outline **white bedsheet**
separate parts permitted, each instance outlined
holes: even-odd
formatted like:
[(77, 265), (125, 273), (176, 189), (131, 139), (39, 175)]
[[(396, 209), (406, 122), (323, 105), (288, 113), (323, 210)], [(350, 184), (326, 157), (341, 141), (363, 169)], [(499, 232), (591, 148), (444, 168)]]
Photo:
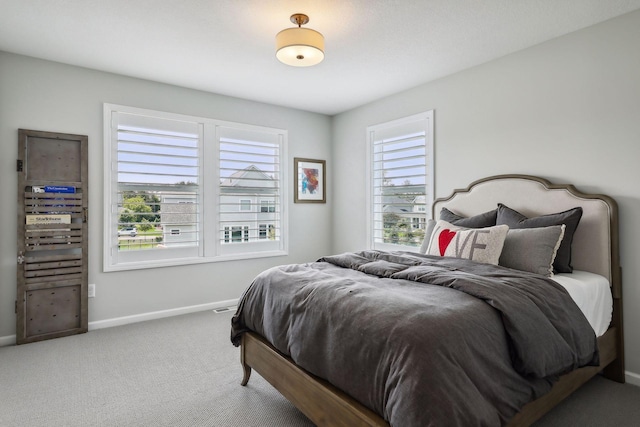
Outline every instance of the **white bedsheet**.
[(612, 317), (613, 301), (609, 281), (603, 276), (589, 272), (574, 270), (574, 273), (557, 273), (551, 278), (565, 288), (584, 314), (598, 337), (604, 334), (608, 328)]

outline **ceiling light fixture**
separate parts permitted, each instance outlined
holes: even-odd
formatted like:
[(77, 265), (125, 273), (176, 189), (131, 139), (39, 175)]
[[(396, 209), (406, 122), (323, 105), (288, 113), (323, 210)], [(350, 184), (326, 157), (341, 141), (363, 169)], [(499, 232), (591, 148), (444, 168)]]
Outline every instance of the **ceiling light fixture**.
[(303, 14), (293, 14), (290, 18), (291, 22), (299, 26), (296, 28), (289, 28), (279, 32), (276, 36), (276, 57), (283, 63), (292, 66), (302, 67), (315, 65), (321, 62), (324, 58), (324, 38), (322, 34), (314, 30), (300, 27), (309, 22), (308, 16)]

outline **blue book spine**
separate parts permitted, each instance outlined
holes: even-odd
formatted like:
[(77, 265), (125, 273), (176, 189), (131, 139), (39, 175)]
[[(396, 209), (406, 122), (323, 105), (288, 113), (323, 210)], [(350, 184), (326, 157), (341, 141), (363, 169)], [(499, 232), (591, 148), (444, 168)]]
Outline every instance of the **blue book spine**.
[(43, 191), (50, 193), (75, 193), (75, 189), (76, 190), (74, 186), (45, 186)]

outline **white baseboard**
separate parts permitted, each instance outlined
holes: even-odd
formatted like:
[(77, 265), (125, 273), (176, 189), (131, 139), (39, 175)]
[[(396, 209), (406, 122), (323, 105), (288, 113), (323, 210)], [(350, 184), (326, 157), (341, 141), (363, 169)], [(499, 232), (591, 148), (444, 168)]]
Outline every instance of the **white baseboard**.
[(629, 371), (625, 371), (625, 382), (636, 386), (640, 386), (640, 374), (634, 373)]
[(6, 346), (13, 345), (16, 343), (16, 335), (8, 335), (10, 336), (6, 336), (0, 337), (0, 347)]
[[(98, 321), (89, 322), (88, 327), (89, 331), (140, 322), (191, 313), (202, 311), (213, 310), (221, 308), (235, 306), (238, 302), (238, 298), (229, 300), (197, 305), (145, 313)], [(0, 347), (4, 346), (15, 345), (16, 341), (16, 335), (0, 336)]]
[(239, 299), (234, 299), (230, 300), (222, 301), (217, 302), (197, 305), (158, 311), (104, 320), (99, 321), (89, 322), (89, 331), (93, 330), (124, 325), (128, 324), (174, 316), (208, 310), (213, 310), (219, 308), (233, 306), (237, 305)]

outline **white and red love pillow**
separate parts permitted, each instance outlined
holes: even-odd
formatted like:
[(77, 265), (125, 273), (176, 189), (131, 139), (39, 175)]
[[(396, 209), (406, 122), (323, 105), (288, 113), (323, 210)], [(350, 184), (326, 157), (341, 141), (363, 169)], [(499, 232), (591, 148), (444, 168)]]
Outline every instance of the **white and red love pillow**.
[(426, 253), (432, 255), (461, 258), (472, 260), (477, 262), (493, 264), (498, 264), (505, 240), (509, 227), (505, 225), (474, 229), (455, 226), (445, 221), (440, 220), (436, 224), (432, 233), (428, 249)]

